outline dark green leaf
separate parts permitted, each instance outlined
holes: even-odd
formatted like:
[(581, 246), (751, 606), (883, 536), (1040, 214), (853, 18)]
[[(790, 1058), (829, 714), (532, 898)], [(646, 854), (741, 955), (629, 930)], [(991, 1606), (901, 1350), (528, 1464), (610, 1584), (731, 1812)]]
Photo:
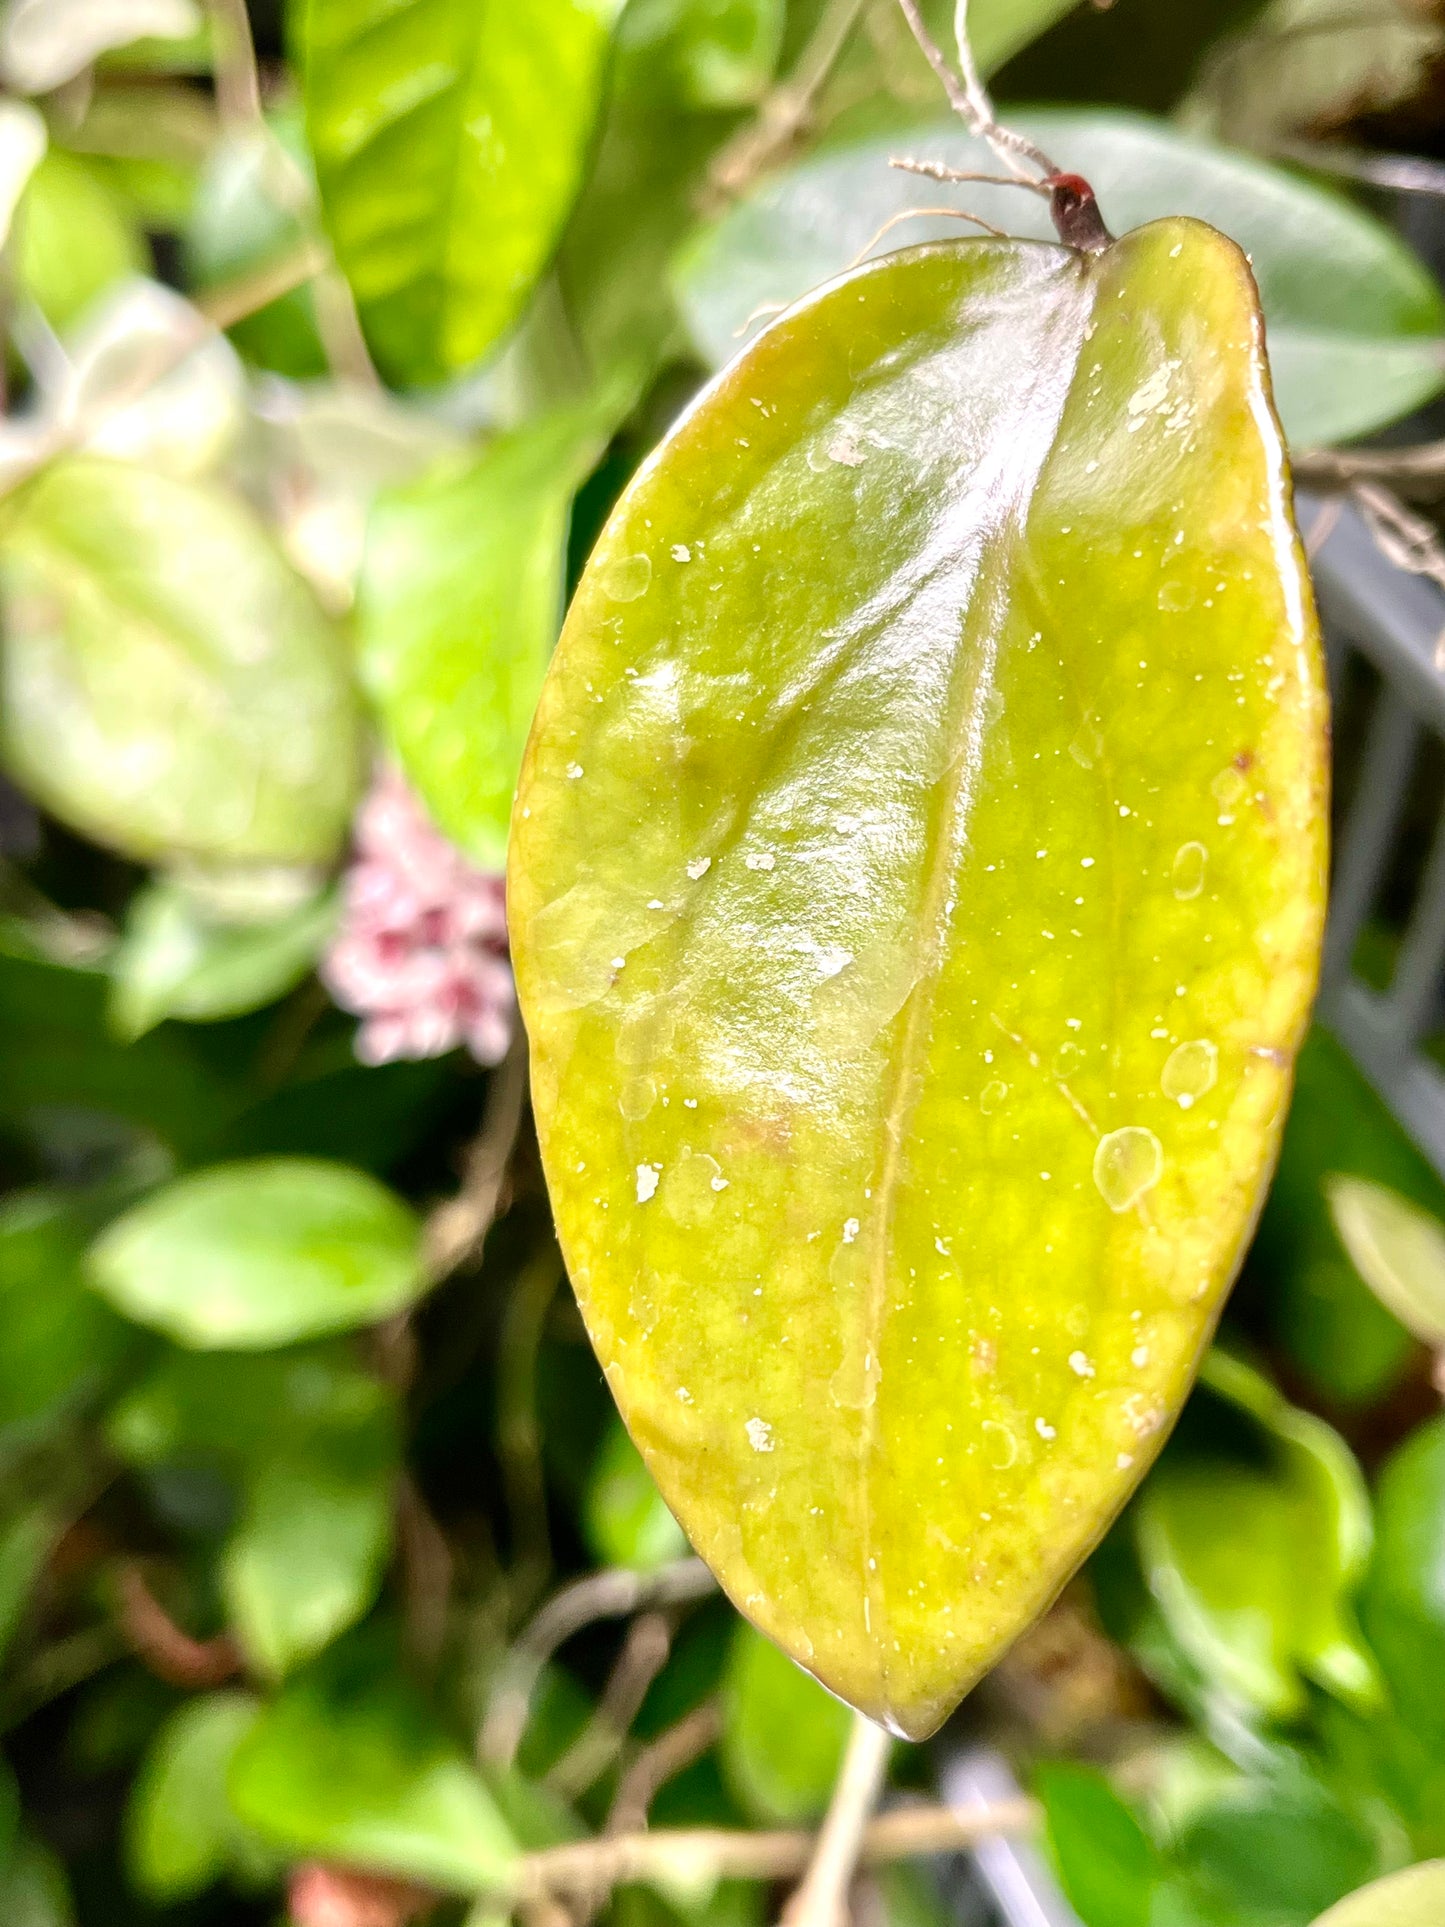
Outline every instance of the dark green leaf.
[[(1159, 216), (1189, 214), (1229, 234), (1250, 256), (1265, 313), (1277, 405), (1290, 441), (1307, 446), (1361, 435), (1418, 406), (1445, 385), (1445, 300), (1424, 268), (1383, 224), (1327, 191), (1259, 162), (1138, 117), (1089, 111), (1031, 110), (1008, 117), (1066, 168), (1089, 177), (1110, 227), (1120, 235)], [(889, 157), (901, 152), (966, 170), (993, 171), (990, 152), (953, 123), (818, 154), (762, 185), (691, 249), (680, 273), (681, 300), (696, 344), (714, 367), (732, 357), (760, 313), (797, 298), (869, 250), (883, 224), (910, 208), (957, 204), (1018, 235), (1050, 235), (1047, 211), (1030, 196), (972, 183), (949, 191), (889, 168)], [(911, 219), (875, 243), (881, 252), (954, 231), (949, 221)]]
[(395, 752), (439, 827), (484, 867), (503, 868), (512, 800), (526, 737), (561, 617), (565, 550), (572, 495), (600, 452), (597, 416), (590, 410), (558, 414), (494, 443), (468, 467), (384, 496), (373, 510), (357, 604), (360, 669)]
[(15, 504), (0, 541), (6, 623), (3, 667), (4, 755), (35, 798), (85, 834), (141, 858), (180, 852), (241, 861), (306, 862), (330, 858), (344, 834), (360, 777), (361, 746), (357, 713), (341, 642), (248, 511), (222, 490), (104, 461), (74, 457), (49, 467)]
[(111, 1020), (122, 1039), (134, 1040), (169, 1016), (198, 1021), (223, 1019), (269, 1004), (289, 990), (308, 973), (335, 920), (338, 905), (333, 894), (314, 895), (276, 920), (244, 924), (224, 922), (205, 914), (192, 891), (173, 879), (160, 878), (143, 888), (131, 902), (122, 941), (112, 956)]
[(687, 1553), (686, 1538), (665, 1504), (635, 1445), (619, 1421), (612, 1421), (590, 1476), (583, 1504), (583, 1521), (590, 1548), (602, 1564), (652, 1570)]
[(1101, 1773), (1088, 1767), (1061, 1763), (1043, 1767), (1036, 1778), (1036, 1790), (1043, 1804), (1048, 1842), (1066, 1892), (1086, 1927), (1148, 1927), (1153, 1896), (1164, 1869), (1159, 1856), (1140, 1824)]
[(786, 11), (784, 0), (632, 0), (619, 30), (620, 56), (653, 64), (659, 88), (666, 87), (685, 105), (698, 110), (743, 107), (757, 100), (771, 79), (781, 47)]
[(557, 241), (581, 181), (602, 91), (609, 32), (620, 0), (535, 0), (525, 8), (462, 5), (446, 0), (410, 0), (400, 6), (380, 0), (303, 0), (296, 28), (308, 127), (328, 227), (379, 365), (399, 385), (436, 380), (474, 363), (516, 318)]
[(175, 1181), (127, 1213), (92, 1247), (87, 1264), (91, 1281), (119, 1310), (200, 1350), (264, 1348), (378, 1322), (412, 1301), (426, 1286), (416, 1217), (396, 1195), (359, 1170), (318, 1160), (274, 1159), (225, 1165)]
[(1367, 1827), (1344, 1810), (1324, 1789), (1303, 1781), (1295, 1785), (1260, 1785), (1211, 1806), (1186, 1828), (1175, 1847), (1174, 1858), (1206, 1894), (1225, 1906), (1227, 1918), (1266, 1927), (1305, 1927), (1322, 1909), (1379, 1871), (1379, 1846)]
[(517, 1852), (491, 1798), (472, 1764), (437, 1724), (424, 1702), (396, 1671), (394, 1657), (376, 1640), (357, 1638), (285, 1687), (239, 1747), (230, 1774), (230, 1796), (239, 1817), (259, 1834), (298, 1855), (314, 1855), (426, 1881), (444, 1890), (473, 1893), (506, 1883)]
[(724, 1689), (723, 1765), (730, 1788), (754, 1820), (770, 1824), (793, 1824), (816, 1818), (824, 1810), (839, 1769), (850, 1728), (849, 1711), (768, 1640), (743, 1623), (735, 1631)]
[(0, 1376), (0, 1431), (42, 1423), (98, 1391), (113, 1373), (131, 1344), (131, 1337), (116, 1316), (85, 1284), (82, 1267), (83, 1252), (93, 1233), (94, 1219), (61, 1193), (36, 1191), (13, 1196), (0, 1205)]
[(244, 1847), (226, 1792), (226, 1781), (234, 1751), (256, 1720), (260, 1705), (249, 1693), (223, 1692), (189, 1700), (167, 1721), (152, 1746), (134, 1788), (127, 1815), (127, 1860), (137, 1887), (151, 1899), (169, 1904), (199, 1893), (228, 1870)]

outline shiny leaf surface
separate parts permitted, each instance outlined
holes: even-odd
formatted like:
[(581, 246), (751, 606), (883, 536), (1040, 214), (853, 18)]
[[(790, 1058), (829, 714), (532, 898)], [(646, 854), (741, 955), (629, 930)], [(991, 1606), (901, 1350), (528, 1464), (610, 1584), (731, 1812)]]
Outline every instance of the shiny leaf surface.
[(237, 1162), (180, 1178), (121, 1216), (91, 1249), (87, 1263), (91, 1283), (125, 1314), (197, 1349), (263, 1348), (375, 1323), (411, 1302), (425, 1286), (418, 1222), (406, 1203), (361, 1171), (317, 1159), (291, 1158)]
[(0, 569), (5, 604), (3, 753), (13, 773), (42, 804), (82, 833), (137, 857), (183, 852), (242, 860), (304, 862), (330, 858), (344, 833), (359, 778), (361, 751), (357, 711), (341, 641), (248, 511), (222, 490), (121, 464), (77, 458), (52, 465), (18, 499), (0, 534)]
[(498, 871), (504, 866), (509, 815), (526, 737), (561, 617), (566, 540), (573, 494), (600, 451), (597, 423), (589, 411), (568, 411), (497, 441), (469, 466), (385, 495), (372, 510), (357, 608), (360, 671), (402, 767), (439, 827), (481, 864)]
[(914, 250), (848, 276), (777, 322), (684, 417), (619, 503), (580, 586), (543, 693), (513, 820), (510, 917), (546, 1171), (570, 1273), (613, 1390), (668, 1502), (743, 1611), (842, 1697), (911, 1736), (927, 1732), (1063, 1581), (1140, 1477), (1183, 1394), (1257, 1208), (1314, 979), (1322, 894), (1323, 707), (1316, 635), (1271, 411), (1252, 287), (1238, 251), (1202, 225), (1165, 221), (1092, 258), (1032, 243), (965, 242)]
[(556, 242), (581, 180), (601, 93), (610, 28), (620, 0), (532, 0), (526, 7), (454, 5), (451, 0), (368, 0), (303, 0), (296, 29), (308, 126), (325, 215), (340, 264), (353, 288), (374, 354), (387, 376), (401, 384), (435, 380), (475, 362), (516, 317)]
[[(1157, 217), (1189, 214), (1230, 235), (1249, 254), (1263, 304), (1277, 405), (1290, 441), (1303, 446), (1361, 435), (1421, 404), (1445, 385), (1445, 301), (1426, 269), (1383, 224), (1328, 191), (1267, 165), (1138, 116), (1057, 109), (1010, 113), (1010, 123), (1037, 141), (1063, 166), (1089, 177), (1108, 225), (1119, 235)], [(768, 305), (791, 301), (860, 257), (958, 230), (953, 220), (914, 218), (874, 241), (886, 222), (910, 209), (956, 206), (975, 212), (1010, 233), (1041, 237), (1051, 233), (1045, 204), (1023, 194), (980, 184), (944, 186), (889, 168), (890, 155), (905, 154), (971, 171), (997, 171), (991, 155), (953, 122), (816, 155), (761, 186), (690, 250), (680, 273), (680, 295), (693, 338), (712, 366), (728, 359)]]

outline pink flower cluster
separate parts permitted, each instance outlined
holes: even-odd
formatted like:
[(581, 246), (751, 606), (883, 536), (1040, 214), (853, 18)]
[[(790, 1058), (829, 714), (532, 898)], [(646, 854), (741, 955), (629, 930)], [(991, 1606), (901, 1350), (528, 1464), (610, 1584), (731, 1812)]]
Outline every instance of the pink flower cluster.
[(322, 978), (338, 1005), (363, 1019), (356, 1041), (357, 1056), (367, 1064), (436, 1057), (463, 1044), (481, 1064), (495, 1064), (507, 1053), (515, 1022), (515, 996), (507, 952), (503, 878), (477, 869), (434, 827), (399, 774), (381, 772), (357, 814), (354, 858), (346, 876), (343, 917), (321, 966)]
[(288, 1908), (295, 1927), (403, 1927), (432, 1904), (428, 1896), (404, 1883), (382, 1877), (305, 1862), (292, 1870), (288, 1885)]

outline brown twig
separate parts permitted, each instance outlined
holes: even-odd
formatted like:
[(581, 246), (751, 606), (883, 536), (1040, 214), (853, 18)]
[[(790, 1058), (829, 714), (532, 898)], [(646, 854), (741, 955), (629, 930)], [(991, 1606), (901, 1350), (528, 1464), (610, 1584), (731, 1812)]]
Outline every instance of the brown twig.
[(662, 1612), (647, 1612), (633, 1621), (598, 1705), (587, 1725), (546, 1776), (547, 1784), (565, 1799), (573, 1800), (592, 1786), (619, 1756), (649, 1688), (666, 1663), (671, 1647), (671, 1623)]
[(767, 93), (754, 119), (726, 142), (708, 168), (709, 200), (722, 204), (740, 195), (773, 161), (783, 155), (808, 124), (817, 98), (862, 12), (867, 0), (829, 0), (789, 76)]
[(430, 1512), (413, 1478), (407, 1473), (399, 1481), (397, 1497), (397, 1540), (401, 1566), (407, 1643), (411, 1652), (426, 1666), (434, 1666), (440, 1657), (446, 1637), (448, 1606), (453, 1580), (453, 1558), (446, 1538)]
[(665, 1785), (701, 1757), (719, 1739), (722, 1728), (722, 1709), (714, 1699), (699, 1706), (638, 1751), (621, 1776), (604, 1832), (610, 1837), (644, 1829), (653, 1800)]
[[(1433, 582), (1440, 589), (1445, 592), (1445, 547), (1435, 526), (1410, 510), (1388, 489), (1375, 482), (1360, 481), (1351, 488), (1350, 495), (1362, 513), (1377, 548), (1394, 566)], [(1441, 631), (1434, 653), (1435, 667), (1445, 672), (1445, 628)]]
[(1297, 480), (1318, 488), (1345, 489), (1363, 481), (1379, 482), (1406, 494), (1427, 496), (1445, 490), (1445, 439), (1394, 448), (1338, 449), (1308, 449), (1290, 454), (1291, 468)]
[(967, 28), (968, 0), (956, 0), (955, 35), (961, 74), (956, 74), (927, 28), (917, 0), (897, 0), (913, 36), (945, 90), (949, 103), (975, 136), (984, 140), (1011, 174), (1023, 179), (1030, 178), (1023, 163), (1028, 162), (1045, 178), (1060, 172), (1045, 152), (1025, 137), (999, 124), (990, 97), (978, 71)]
[(528, 1059), (526, 1037), (519, 1022), (507, 1054), (494, 1073), (488, 1091), (481, 1129), (466, 1153), (460, 1188), (455, 1196), (432, 1209), (424, 1229), (424, 1246), (429, 1270), (440, 1280), (477, 1257), (490, 1227), (504, 1206), (508, 1168), (518, 1139), (525, 1107)]
[(545, 1583), (552, 1563), (542, 1456), (542, 1436), (537, 1404), (537, 1372), (539, 1351), (547, 1314), (563, 1275), (560, 1257), (550, 1241), (530, 1260), (514, 1281), (502, 1321), (497, 1367), (498, 1446), (510, 1532), (514, 1582), (519, 1597), (530, 1601)]
[(537, 1680), (552, 1655), (580, 1630), (601, 1619), (625, 1617), (648, 1608), (661, 1608), (695, 1602), (715, 1590), (716, 1582), (701, 1558), (682, 1559), (649, 1573), (620, 1568), (605, 1569), (572, 1583), (549, 1599), (515, 1643), (500, 1668), (478, 1743), (478, 1754), (487, 1765), (511, 1766), (524, 1730)]
[[(568, 1844), (526, 1854), (521, 1863), (515, 1897), (520, 1904), (554, 1895), (592, 1896), (631, 1882), (694, 1885), (719, 1877), (771, 1881), (797, 1875), (810, 1863), (817, 1836), (805, 1831), (770, 1832), (717, 1829), (656, 1829)], [(1033, 1801), (1022, 1799), (959, 1810), (943, 1807), (904, 1808), (876, 1819), (862, 1831), (858, 1861), (866, 1866), (966, 1850), (991, 1837), (1031, 1833), (1039, 1824), (1039, 1810)]]
[(122, 1566), (117, 1579), (119, 1624), (128, 1644), (149, 1670), (165, 1683), (189, 1691), (212, 1689), (235, 1677), (243, 1668), (242, 1654), (233, 1638), (226, 1632), (206, 1640), (195, 1639), (175, 1623), (150, 1590), (138, 1564), (132, 1561)]
[(892, 1743), (887, 1731), (861, 1714), (855, 1713), (848, 1744), (823, 1827), (819, 1832), (802, 1881), (783, 1909), (781, 1927), (847, 1927), (847, 1895), (862, 1853), (867, 1826), (883, 1786)]

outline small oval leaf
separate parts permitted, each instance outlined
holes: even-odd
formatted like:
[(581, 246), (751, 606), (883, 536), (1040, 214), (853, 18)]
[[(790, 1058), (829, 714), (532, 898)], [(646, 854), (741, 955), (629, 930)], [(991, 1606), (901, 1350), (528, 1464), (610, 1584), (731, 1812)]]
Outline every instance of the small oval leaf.
[(1354, 1266), (1379, 1301), (1419, 1340), (1434, 1347), (1445, 1345), (1445, 1229), (1437, 1218), (1387, 1187), (1345, 1174), (1328, 1178), (1324, 1187), (1335, 1227)]
[(1438, 1859), (1407, 1868), (1374, 1882), (1345, 1898), (1317, 1919), (1313, 1927), (1437, 1927), (1445, 1917), (1445, 1859)]
[(846, 276), (779, 321), (715, 383), (644, 467), (613, 515), (577, 595), (545, 687), (514, 813), (510, 915), (547, 1176), (570, 1272), (611, 1384), (666, 1499), (742, 1610), (842, 1697), (911, 1737), (927, 1733), (1064, 1580), (1138, 1480), (1180, 1402), (1258, 1206), (1315, 977), (1323, 879), (1324, 710), (1317, 637), (1267, 387), (1255, 293), (1239, 251), (1199, 223), (1160, 222), (1092, 257), (1033, 243), (965, 242), (916, 249)]
[(375, 1323), (411, 1302), (425, 1286), (419, 1226), (414, 1214), (391, 1190), (357, 1169), (316, 1159), (295, 1158), (236, 1162), (189, 1175), (164, 1187), (116, 1221), (90, 1250), (87, 1267), (92, 1284), (125, 1314), (197, 1349), (260, 1349)]

